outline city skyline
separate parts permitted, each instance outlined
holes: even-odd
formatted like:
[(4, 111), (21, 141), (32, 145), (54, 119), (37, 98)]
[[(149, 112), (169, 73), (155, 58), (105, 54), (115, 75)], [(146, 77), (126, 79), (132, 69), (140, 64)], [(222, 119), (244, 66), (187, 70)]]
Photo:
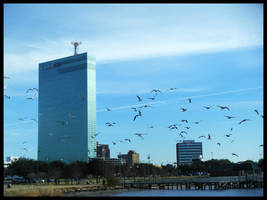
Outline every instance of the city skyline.
[[(4, 76), (11, 78), (4, 79), (4, 95), (10, 96), (10, 99), (4, 97), (4, 159), (8, 156), (24, 156), (37, 159), (37, 141), (38, 127), (36, 122), (30, 119), (38, 118), (38, 95), (33, 99), (28, 99), (27, 89), (38, 87), (38, 63), (73, 55), (73, 47), (71, 41), (82, 41), (77, 54), (87, 52), (96, 56), (96, 87), (97, 141), (101, 144), (109, 144), (111, 157), (117, 157), (119, 152), (125, 153), (132, 149), (139, 153), (141, 162), (146, 162), (149, 154), (153, 164), (176, 163), (176, 143), (183, 138), (178, 135), (182, 131), (186, 131), (185, 140), (194, 140), (203, 144), (203, 159), (228, 159), (234, 162), (246, 160), (258, 161), (263, 155), (263, 120), (261, 116), (263, 112), (263, 4), (122, 4), (4, 4)], [(131, 108), (148, 105), (152, 107), (142, 107), (142, 115), (133, 120), (137, 113)], [(168, 128), (169, 124), (183, 124), (177, 130)], [(228, 106), (231, 110), (221, 110), (218, 106)], [(163, 92), (156, 95), (151, 90), (158, 89)], [(199, 136), (211, 134), (211, 140)], [(107, 122), (115, 122), (114, 126), (106, 126)], [(233, 119), (228, 119), (224, 116), (233, 116)], [(180, 122), (185, 118), (189, 123)], [(212, 106), (209, 110), (202, 106)], [(143, 98), (139, 103), (137, 96)], [(187, 102), (189, 98), (193, 99), (191, 103)], [(239, 124), (244, 119), (250, 120)], [(135, 133), (144, 134), (140, 137)], [(128, 137), (132, 142), (125, 141)], [(239, 157), (233, 156), (235, 152)], [(180, 109), (185, 108), (185, 113)], [(259, 111), (259, 116), (254, 110)]]

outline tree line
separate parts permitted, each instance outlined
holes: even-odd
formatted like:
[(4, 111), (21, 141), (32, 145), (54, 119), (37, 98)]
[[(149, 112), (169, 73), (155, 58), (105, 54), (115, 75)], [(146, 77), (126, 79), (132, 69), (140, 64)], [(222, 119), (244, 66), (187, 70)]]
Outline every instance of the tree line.
[(82, 178), (96, 178), (97, 180), (101, 177), (107, 178), (114, 177), (140, 177), (157, 176), (164, 177), (168, 176), (189, 175), (209, 174), (211, 176), (223, 176), (240, 175), (240, 172), (247, 173), (259, 173), (264, 170), (263, 167), (263, 159), (260, 159), (257, 163), (249, 160), (237, 163), (233, 163), (226, 159), (213, 159), (206, 161), (195, 161), (190, 165), (182, 165), (177, 167), (171, 164), (156, 166), (152, 164), (144, 163), (138, 163), (133, 166), (129, 166), (125, 164), (121, 165), (112, 165), (107, 163), (101, 159), (93, 159), (88, 162), (84, 162), (78, 161), (68, 164), (61, 161), (57, 161), (47, 162), (24, 158), (21, 158), (8, 165), (4, 170), (4, 176), (12, 176), (17, 175), (29, 179), (37, 178), (70, 179), (80, 180)]

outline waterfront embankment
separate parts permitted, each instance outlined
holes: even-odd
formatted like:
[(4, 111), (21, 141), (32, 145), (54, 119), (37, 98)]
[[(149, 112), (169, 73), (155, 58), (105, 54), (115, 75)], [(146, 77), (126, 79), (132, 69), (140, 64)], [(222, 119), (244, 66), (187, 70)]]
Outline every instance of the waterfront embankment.
[(74, 193), (86, 191), (94, 192), (95, 191), (101, 192), (102, 191), (107, 191), (111, 192), (117, 190), (123, 189), (124, 188), (120, 185), (116, 186), (110, 186), (99, 184), (93, 184), (89, 185), (12, 185), (12, 187), (10, 188), (6, 188), (8, 187), (4, 186), (4, 196), (12, 196), (21, 197), (19, 196), (25, 197), (50, 196), (64, 196), (69, 193)]

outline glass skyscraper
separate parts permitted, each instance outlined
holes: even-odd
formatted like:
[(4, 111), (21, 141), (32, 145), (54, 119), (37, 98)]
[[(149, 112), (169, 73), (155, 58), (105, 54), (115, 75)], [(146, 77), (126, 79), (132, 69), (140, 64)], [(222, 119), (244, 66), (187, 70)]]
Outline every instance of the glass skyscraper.
[(60, 160), (67, 163), (78, 161), (88, 162), (88, 158), (96, 158), (96, 141), (95, 137), (96, 131), (96, 58), (85, 53), (75, 55), (38, 64), (39, 66), (39, 95), (38, 110), (39, 114), (38, 139), (38, 160), (50, 162), (56, 160)]
[(176, 145), (177, 163), (178, 166), (184, 164), (192, 164), (192, 161), (195, 160), (201, 160), (203, 156), (202, 151), (202, 142), (196, 142), (193, 140), (185, 140), (181, 143), (177, 143)]

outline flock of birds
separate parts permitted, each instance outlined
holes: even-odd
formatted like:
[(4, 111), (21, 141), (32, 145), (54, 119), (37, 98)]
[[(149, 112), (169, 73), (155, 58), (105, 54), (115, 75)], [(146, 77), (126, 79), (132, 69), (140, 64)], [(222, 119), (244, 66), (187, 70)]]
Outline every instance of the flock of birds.
[[(189, 120), (187, 119), (182, 119), (179, 124), (177, 123), (168, 125), (168, 129), (171, 130), (179, 130), (179, 136), (180, 136), (182, 140), (178, 140), (178, 142), (182, 142), (185, 138), (185, 135), (188, 135), (188, 131), (191, 127), (187, 124), (189, 124)], [(132, 110), (136, 113), (133, 118), (133, 121), (135, 121), (139, 118), (143, 116), (142, 113), (142, 108), (147, 108), (152, 106), (148, 104), (142, 104), (142, 106), (136, 107), (131, 107)], [(208, 110), (209, 110), (213, 107), (217, 107), (221, 110), (225, 110), (230, 111), (230, 110), (229, 106), (216, 105), (212, 105), (210, 106), (203, 106), (203, 109)], [(154, 95), (151, 97), (147, 98), (145, 98), (154, 101), (158, 95), (159, 94), (163, 93), (161, 90), (157, 89), (153, 89), (150, 93)], [(208, 135), (201, 135), (197, 138), (204, 138), (208, 140), (212, 140), (212, 137), (210, 133), (206, 134)], [(135, 133), (133, 134), (137, 136), (144, 140), (144, 135), (148, 135), (144, 133)], [(246, 118), (241, 120), (236, 124), (240, 125), (248, 121), (250, 121), (251, 120)], [(115, 125), (117, 123), (115, 122), (106, 122), (106, 125), (110, 127)], [(225, 115), (224, 116), (225, 118), (229, 120), (236, 118), (235, 116)], [(264, 118), (263, 113), (261, 116), (257, 109), (254, 109), (255, 114), (262, 117), (260, 118)], [(182, 107), (180, 108), (181, 112), (187, 112), (189, 108)], [(137, 101), (141, 103), (144, 99), (137, 95)], [(229, 138), (234, 134), (231, 133), (223, 135), (228, 138)], [(192, 98), (187, 98), (188, 104), (192, 104)], [(166, 90), (166, 92), (175, 90), (178, 88), (170, 88)], [(199, 120), (201, 121), (193, 121), (192, 123), (197, 125), (198, 124), (203, 120)], [(131, 138), (126, 138), (123, 140), (130, 142), (131, 142)], [(236, 153), (232, 153), (232, 157), (233, 156), (239, 157), (240, 156)], [(106, 111), (110, 112), (113, 109), (106, 107)], [(118, 143), (118, 141), (112, 141), (112, 144), (115, 145)], [(215, 143), (219, 146), (221, 146), (221, 142)], [(233, 127), (231, 127), (229, 131), (233, 131)], [(154, 126), (150, 126), (147, 128), (154, 128)], [(181, 128), (182, 127), (186, 130), (180, 130)], [(119, 139), (119, 143), (124, 141), (120, 140)], [(231, 143), (235, 142), (231, 139)], [(264, 145), (260, 145), (261, 148)]]
[[(179, 135), (183, 140), (185, 137), (185, 135), (188, 135), (188, 131), (191, 127), (188, 125), (184, 125), (189, 123), (189, 120), (185, 119), (182, 119), (179, 124), (175, 123), (176, 124), (171, 124), (166, 127), (170, 130), (179, 130), (182, 126), (187, 130), (180, 130)], [(133, 120), (134, 121), (143, 116), (142, 113), (142, 109), (152, 107), (151, 105), (147, 104), (143, 104), (138, 107), (131, 107), (134, 113)], [(24, 92), (31, 95), (25, 99), (33, 100), (38, 92), (38, 88), (29, 88)], [(154, 96), (146, 98), (152, 101), (154, 101), (159, 94), (164, 93), (158, 89), (154, 89), (150, 92)], [(126, 142), (131, 143), (131, 138), (124, 138), (123, 140), (113, 141), (112, 140), (112, 144), (115, 145), (119, 142), (120, 143)], [(197, 138), (207, 138), (205, 139), (210, 140), (213, 138), (209, 132), (207, 135), (201, 135)], [(138, 132), (139, 133), (134, 133), (134, 135), (144, 140), (144, 135), (148, 135), (146, 133), (142, 133)], [(230, 108), (227, 106), (216, 105), (220, 110), (226, 110), (230, 111)], [(60, 138), (61, 143), (66, 141), (64, 140), (70, 138), (69, 133), (63, 136), (65, 137)], [(57, 121), (55, 122), (63, 126), (68, 125), (68, 121)], [(109, 127), (112, 127), (116, 125), (116, 122), (106, 122), (105, 125)], [(246, 122), (251, 120), (246, 118), (238, 122), (238, 126)], [(237, 117), (228, 115), (224, 115), (225, 118), (230, 120)], [(203, 106), (204, 109), (209, 110), (213, 107), (215, 107), (215, 104), (210, 106)], [(180, 107), (181, 112), (187, 112), (189, 108)], [(262, 116), (256, 108), (254, 111), (260, 117), (264, 118), (263, 113)], [(137, 95), (137, 101), (141, 103), (144, 99)], [(84, 103), (85, 97), (80, 93), (81, 102)], [(67, 118), (76, 118), (73, 114), (69, 113)], [(97, 132), (90, 137), (94, 138), (100, 134), (100, 132)], [(23, 121), (27, 120), (27, 117), (22, 117), (17, 120)], [(170, 88), (166, 90), (166, 92), (175, 90), (178, 88)], [(7, 100), (12, 98), (4, 93), (4, 96)], [(190, 105), (192, 102), (192, 98), (188, 98), (187, 100)], [(228, 134), (223, 135), (228, 138), (231, 137), (232, 133)], [(38, 123), (37, 119), (32, 118), (28, 119), (33, 121)], [(4, 86), (4, 91), (6, 91), (8, 85), (6, 83)], [(198, 124), (202, 121), (194, 121), (193, 124)], [(106, 111), (110, 112), (113, 110), (107, 107)], [(54, 133), (49, 132), (48, 135), (50, 136), (54, 136)], [(153, 126), (148, 126), (149, 130), (155, 127)], [(217, 142), (217, 146), (221, 146), (221, 142)], [(23, 147), (24, 151), (28, 151), (27, 147)], [(232, 156), (239, 156), (235, 153), (232, 153)], [(11, 79), (5, 76), (4, 79)], [(23, 144), (27, 144), (27, 141), (24, 141)], [(230, 130), (231, 131), (233, 130), (233, 126)], [(182, 143), (182, 140), (177, 141)], [(231, 143), (235, 141), (232, 139)], [(262, 147), (264, 145), (259, 145)], [(96, 152), (96, 149), (93, 150)]]

